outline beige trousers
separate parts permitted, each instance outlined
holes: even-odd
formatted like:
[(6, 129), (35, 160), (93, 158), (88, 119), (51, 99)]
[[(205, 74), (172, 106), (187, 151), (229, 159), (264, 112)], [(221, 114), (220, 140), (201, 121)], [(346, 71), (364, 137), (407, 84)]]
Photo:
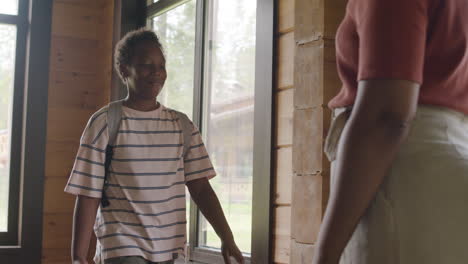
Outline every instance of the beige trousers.
[[(411, 127), (408, 138), (401, 148), (398, 155), (373, 201), (358, 225), (342, 255), (340, 264), (468, 264), (468, 116), (458, 112), (443, 108), (430, 106), (419, 106), (416, 117)], [(325, 147), (333, 154), (346, 121), (343, 110), (338, 110)], [(332, 189), (333, 187), (333, 161), (332, 163)]]

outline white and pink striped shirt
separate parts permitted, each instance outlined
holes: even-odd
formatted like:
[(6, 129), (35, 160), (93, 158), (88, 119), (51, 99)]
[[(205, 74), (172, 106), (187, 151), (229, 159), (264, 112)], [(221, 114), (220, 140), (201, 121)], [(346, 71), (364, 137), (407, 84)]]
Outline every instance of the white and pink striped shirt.
[[(94, 228), (98, 241), (98, 248), (95, 260), (124, 256), (140, 256), (152, 262), (160, 262), (172, 259), (174, 253), (183, 254), (186, 241), (186, 207), (185, 182), (205, 177), (211, 178), (216, 175), (197, 127), (193, 126), (191, 141), (186, 157), (182, 159), (183, 145), (183, 132), (175, 112), (161, 105), (158, 109), (148, 112), (143, 112), (124, 107), (122, 109), (122, 120), (114, 147), (114, 155), (110, 167), (109, 183), (106, 191), (110, 204), (107, 208), (99, 208)], [(108, 139), (107, 124), (107, 106), (92, 116), (83, 133), (73, 170), (64, 191), (72, 194), (100, 198), (103, 192), (105, 151)]]

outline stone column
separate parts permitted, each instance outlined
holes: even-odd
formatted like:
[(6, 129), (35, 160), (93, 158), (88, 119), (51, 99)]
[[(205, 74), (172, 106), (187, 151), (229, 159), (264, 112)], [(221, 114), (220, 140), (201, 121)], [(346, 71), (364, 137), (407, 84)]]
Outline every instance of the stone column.
[(329, 193), (330, 171), (330, 165), (323, 152), (323, 144), (329, 127), (331, 113), (327, 106), (328, 101), (335, 95), (340, 87), (340, 83), (336, 70), (334, 54), (334, 36), (337, 28), (344, 14), (345, 0), (295, 0), (295, 46), (294, 69), (294, 85), (295, 89), (294, 100), (293, 135), (293, 170), (291, 216), (291, 245), (290, 264), (310, 263), (312, 261), (314, 245), (316, 241)]

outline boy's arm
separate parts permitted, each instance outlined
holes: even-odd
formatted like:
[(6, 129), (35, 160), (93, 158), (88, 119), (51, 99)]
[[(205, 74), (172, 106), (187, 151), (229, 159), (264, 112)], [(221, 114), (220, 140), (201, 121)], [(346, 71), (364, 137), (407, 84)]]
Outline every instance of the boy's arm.
[(222, 241), (222, 249), (223, 257), (226, 263), (230, 263), (229, 256), (234, 257), (238, 263), (244, 263), (242, 254), (235, 244), (234, 238), (231, 230), (228, 224), (219, 201), (207, 178), (195, 179), (186, 183), (192, 198), (208, 221), (213, 227), (215, 231)]
[(88, 251), (93, 229), (94, 224), (97, 212), (100, 202), (100, 198), (94, 198), (78, 195), (76, 199), (73, 221), (72, 242), (72, 250), (71, 254), (73, 263), (80, 264), (86, 264)]

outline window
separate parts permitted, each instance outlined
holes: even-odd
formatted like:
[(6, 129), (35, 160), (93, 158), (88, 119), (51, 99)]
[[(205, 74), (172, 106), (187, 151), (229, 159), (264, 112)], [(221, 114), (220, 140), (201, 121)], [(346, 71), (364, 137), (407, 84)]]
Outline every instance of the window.
[[(255, 81), (255, 48), (256, 2), (251, 0), (225, 1), (215, 0), (209, 2), (207, 19), (209, 27), (206, 33), (206, 39), (209, 44), (205, 48), (205, 61), (203, 91), (203, 103), (202, 128), (205, 144), (218, 174), (211, 182), (219, 198), (231, 228), (236, 237), (236, 242), (243, 253), (250, 256), (251, 250), (252, 209), (253, 151), (254, 113)], [(221, 248), (221, 242), (212, 228), (200, 214), (198, 234), (198, 245), (205, 248)]]
[(42, 215), (45, 144), (47, 109), (47, 97), (48, 81), (51, 14), (52, 0), (37, 1), (19, 0), (2, 0), (0, 7), (0, 183), (0, 262), (11, 263), (36, 263), (40, 261), (41, 235)]
[(18, 13), (19, 4), (17, 0), (8, 0), (0, 6), (0, 90), (0, 199), (0, 234), (1, 238), (0, 243), (6, 245), (17, 243), (18, 223), (18, 217), (19, 169), (13, 161), (19, 159), (18, 155), (20, 144), (18, 138), (14, 138), (12, 132), (22, 130), (19, 122), (13, 122), (13, 116), (19, 110), (18, 107), (14, 107), (15, 97), (22, 97), (21, 89), (15, 89), (15, 80), (17, 84), (19, 81), (15, 79), (15, 72), (24, 70), (20, 69), (21, 62), (17, 53), (23, 52), (24, 46), (19, 40), (25, 32), (18, 32), (19, 20), (22, 17)]
[[(149, 0), (146, 12), (149, 26), (156, 31), (162, 42), (166, 53), (168, 78), (163, 91), (158, 99), (164, 104), (189, 114), (200, 129), (209, 153), (218, 175), (210, 181), (217, 194), (240, 249), (246, 257), (248, 263), (270, 263), (269, 245), (270, 241), (270, 173), (272, 92), (273, 46), (273, 4), (267, 0), (244, 0), (232, 1), (210, 0)], [(190, 260), (196, 263), (221, 263), (220, 247), (221, 243), (213, 229), (192, 202), (189, 217)]]

